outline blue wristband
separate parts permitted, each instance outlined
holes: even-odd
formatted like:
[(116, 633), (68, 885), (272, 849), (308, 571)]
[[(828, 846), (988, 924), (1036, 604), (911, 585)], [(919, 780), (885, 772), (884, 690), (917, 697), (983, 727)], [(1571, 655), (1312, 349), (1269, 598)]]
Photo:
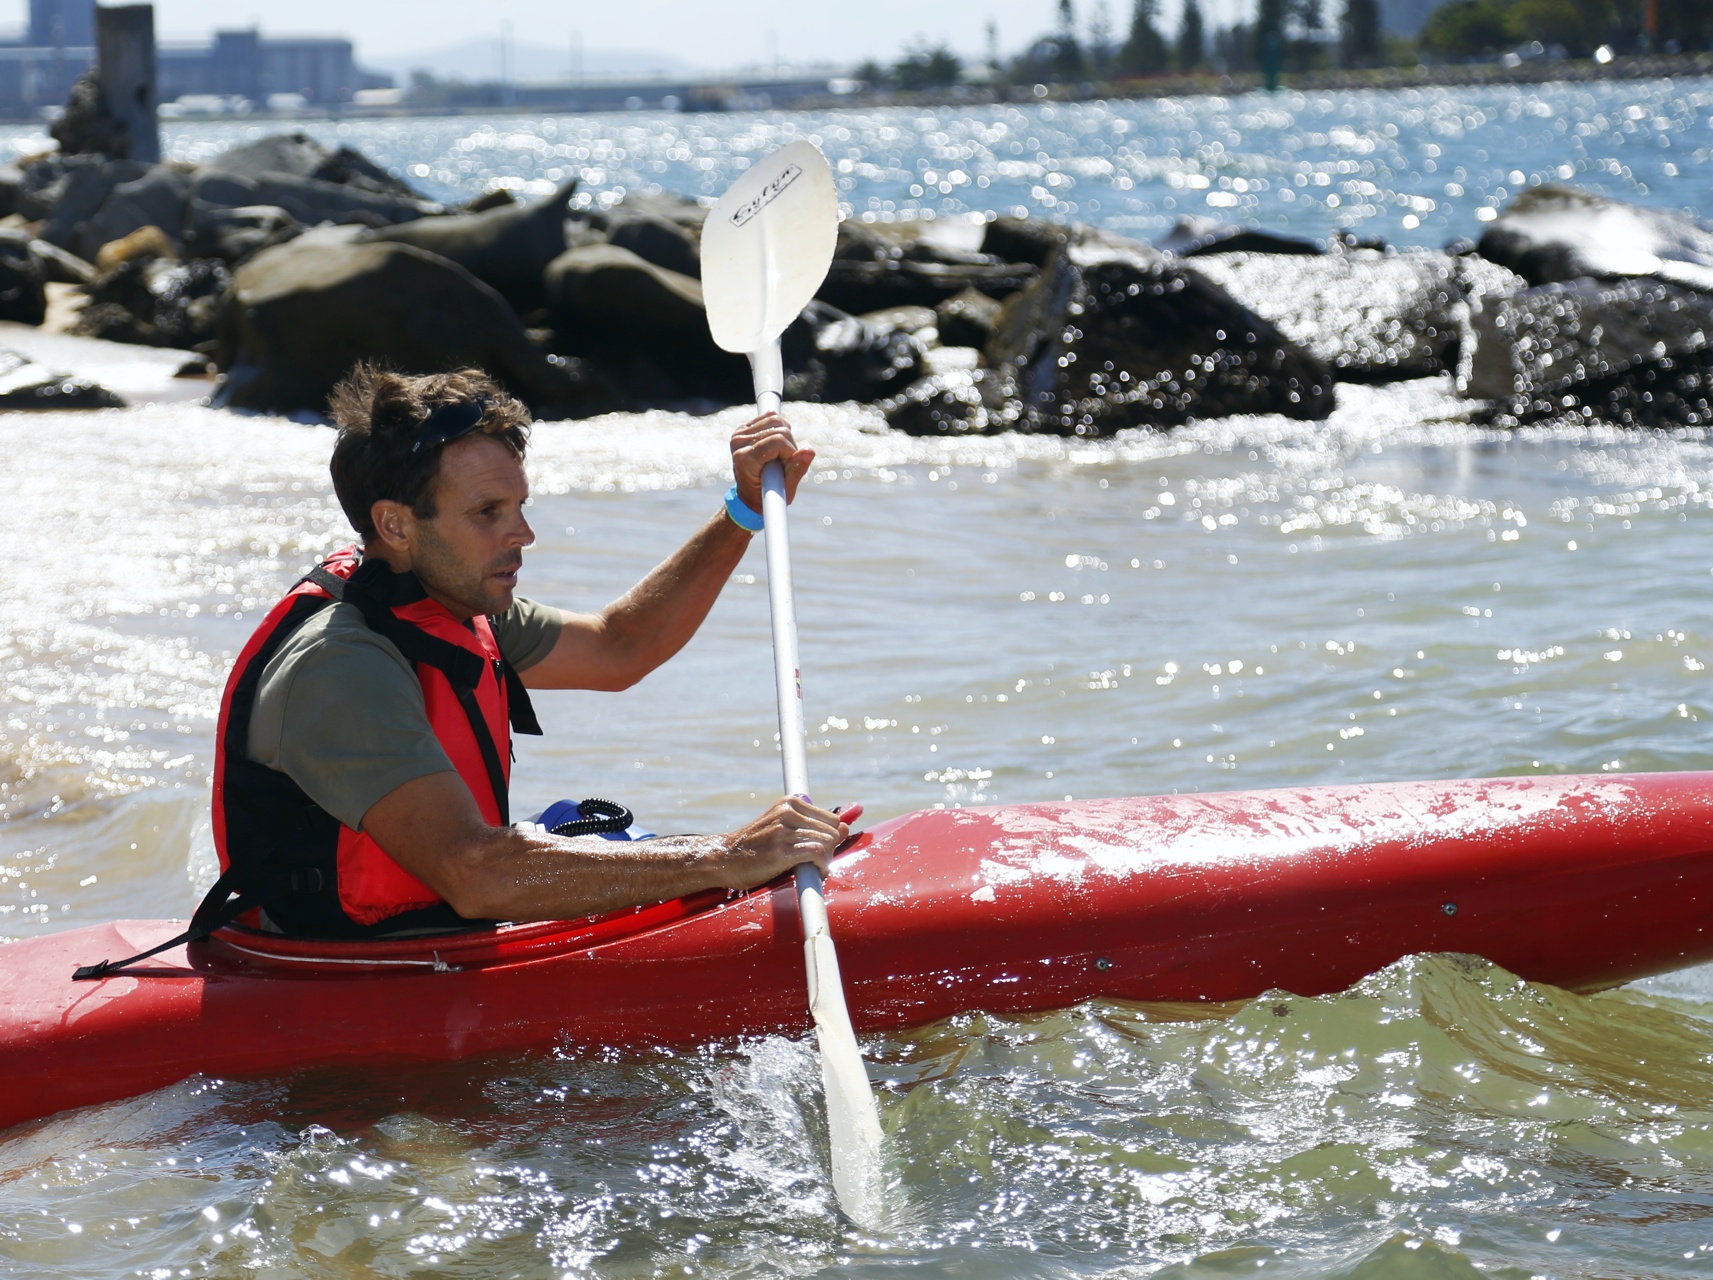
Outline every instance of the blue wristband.
[(764, 527), (763, 515), (749, 507), (740, 497), (737, 487), (734, 483), (725, 495), (725, 508), (729, 519), (740, 528), (751, 533), (762, 531)]

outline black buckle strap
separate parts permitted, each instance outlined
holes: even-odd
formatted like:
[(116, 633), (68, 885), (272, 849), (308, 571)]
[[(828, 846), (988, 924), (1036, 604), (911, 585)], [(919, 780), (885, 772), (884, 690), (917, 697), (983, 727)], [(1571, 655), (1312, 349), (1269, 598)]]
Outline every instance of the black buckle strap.
[(202, 940), (261, 903), (261, 897), (238, 887), (245, 878), (235, 865), (220, 876), (196, 909), (186, 930), (156, 946), (132, 956), (117, 960), (106, 960), (74, 969), (73, 981), (93, 980), (104, 977), (184, 943)]

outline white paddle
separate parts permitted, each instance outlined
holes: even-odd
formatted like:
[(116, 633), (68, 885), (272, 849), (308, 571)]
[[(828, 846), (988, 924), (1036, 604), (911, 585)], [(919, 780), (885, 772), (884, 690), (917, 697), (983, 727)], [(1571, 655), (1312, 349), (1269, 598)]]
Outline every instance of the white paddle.
[[(759, 412), (778, 412), (784, 387), (779, 337), (814, 297), (830, 266), (837, 236), (838, 202), (831, 171), (819, 150), (804, 140), (781, 147), (742, 175), (712, 209), (704, 226), (701, 245), (702, 285), (710, 330), (720, 348), (750, 356)], [(881, 1132), (877, 1110), (846, 1005), (819, 872), (807, 863), (794, 871), (804, 933), (809, 999), (821, 1053), (834, 1188), (842, 1208), (858, 1224), (875, 1225), (879, 1209)], [(805, 728), (790, 564), (783, 466), (775, 461), (764, 469), (763, 510), (785, 793), (809, 798)]]

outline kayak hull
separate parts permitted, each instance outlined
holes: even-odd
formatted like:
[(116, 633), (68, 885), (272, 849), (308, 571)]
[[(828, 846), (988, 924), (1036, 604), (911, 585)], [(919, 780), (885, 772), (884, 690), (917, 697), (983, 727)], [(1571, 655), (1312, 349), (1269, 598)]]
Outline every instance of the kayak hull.
[[(1401, 784), (1140, 798), (921, 812), (880, 824), (834, 862), (827, 900), (854, 1023), (860, 1033), (903, 1028), (974, 1010), (1013, 1013), (1064, 1007), (1095, 997), (1181, 1002), (1242, 1000), (1276, 988), (1311, 996), (1339, 990), (1409, 953), (1478, 953), (1522, 977), (1575, 990), (1596, 990), (1713, 957), (1713, 774), (1664, 774)], [(310, 943), (233, 930), (96, 981), (72, 982), (74, 967), (155, 946), (183, 927), (174, 921), (123, 921), (0, 946), (0, 1127), (157, 1088), (196, 1074), (243, 1079), (313, 1065), (376, 1065), (575, 1045), (691, 1044), (764, 1033), (801, 1033), (808, 1025), (801, 931), (789, 880), (729, 900), (714, 894), (592, 921), (506, 927), (482, 935), (366, 943)]]

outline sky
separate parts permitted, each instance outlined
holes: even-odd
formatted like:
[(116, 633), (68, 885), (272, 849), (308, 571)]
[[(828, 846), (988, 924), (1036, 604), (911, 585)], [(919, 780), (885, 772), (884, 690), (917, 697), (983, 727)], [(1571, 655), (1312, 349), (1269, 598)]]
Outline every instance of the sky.
[[(716, 70), (772, 63), (775, 51), (781, 61), (856, 63), (866, 59), (895, 60), (904, 46), (920, 36), (973, 58), (985, 52), (987, 22), (998, 23), (1001, 52), (1012, 53), (1056, 25), (1057, 0), (806, 0), (788, 4), (776, 0), (620, 0), (597, 4), (579, 0), (236, 0), (155, 0), (157, 32), (166, 38), (199, 37), (215, 29), (259, 24), (267, 33), (343, 34), (355, 40), (360, 59), (435, 49), (475, 37), (499, 37), (509, 23), (511, 38), (521, 44), (570, 47), (574, 32), (580, 32), (585, 49), (635, 49), (664, 54), (689, 64)], [(1203, 0), (1204, 15), (1227, 22), (1251, 0)], [(1127, 28), (1132, 0), (1105, 0), (1115, 33)], [(1086, 26), (1099, 0), (1074, 0), (1079, 24)], [(1167, 27), (1175, 29), (1179, 0), (1160, 0)]]

